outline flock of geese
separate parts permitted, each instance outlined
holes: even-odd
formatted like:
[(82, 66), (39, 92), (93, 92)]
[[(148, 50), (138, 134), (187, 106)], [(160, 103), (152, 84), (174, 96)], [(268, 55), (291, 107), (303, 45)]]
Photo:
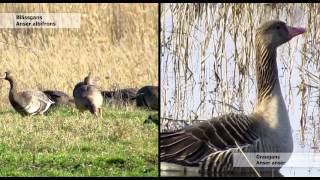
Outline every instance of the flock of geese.
[[(256, 52), (256, 68), (257, 98), (257, 103), (253, 112), (249, 115), (239, 114), (227, 114), (204, 121), (173, 132), (160, 133), (160, 151), (161, 171), (172, 170), (187, 172), (197, 172), (209, 176), (215, 176), (221, 173), (258, 172), (277, 172), (282, 166), (256, 167), (235, 167), (233, 163), (238, 161), (233, 154), (256, 153), (277, 153), (274, 155), (279, 155), (279, 153), (286, 153), (290, 155), (293, 151), (293, 141), (290, 122), (286, 106), (282, 95), (278, 76), (277, 63), (276, 59), (277, 55), (277, 47), (289, 41), (294, 37), (305, 32), (305, 28), (292, 27), (281, 21), (277, 20), (273, 20), (264, 23), (257, 29), (255, 38)], [(287, 161), (290, 156), (285, 156), (282, 160)]]
[(30, 115), (43, 114), (48, 111), (51, 107), (58, 106), (66, 106), (75, 107), (81, 112), (88, 111), (96, 117), (101, 117), (102, 113), (101, 108), (104, 103), (116, 100), (126, 104), (135, 100), (138, 107), (145, 107), (154, 110), (159, 110), (158, 86), (145, 86), (140, 89), (129, 88), (127, 89), (122, 89), (115, 91), (101, 91), (94, 83), (90, 72), (83, 81), (76, 84), (73, 90), (73, 98), (70, 97), (65, 93), (61, 91), (51, 90), (41, 91), (35, 90), (23, 91), (19, 91), (15, 77), (10, 71), (6, 71), (0, 79), (6, 80), (10, 83), (9, 98), (10, 103), (16, 112), (17, 112), (23, 116)]

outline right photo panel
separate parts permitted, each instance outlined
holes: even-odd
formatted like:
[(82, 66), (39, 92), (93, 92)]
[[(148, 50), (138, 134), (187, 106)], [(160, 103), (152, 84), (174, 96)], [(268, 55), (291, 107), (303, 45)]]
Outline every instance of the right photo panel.
[(160, 9), (160, 110), (159, 160), (160, 166), (160, 176), (207, 176), (211, 177), (232, 176), (258, 177), (263, 176), (275, 177), (310, 176), (320, 176), (320, 115), (320, 29), (320, 4), (310, 4), (306, 3), (298, 4), (270, 3), (248, 4), (217, 3), (207, 4), (194, 3), (192, 4), (161, 4)]

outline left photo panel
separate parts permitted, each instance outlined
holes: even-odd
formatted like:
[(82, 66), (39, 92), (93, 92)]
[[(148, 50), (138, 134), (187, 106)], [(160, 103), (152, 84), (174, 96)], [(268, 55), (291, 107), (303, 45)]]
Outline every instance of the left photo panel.
[(0, 165), (0, 176), (101, 176), (105, 177), (116, 176), (140, 176), (158, 177), (158, 173), (159, 85), (158, 35), (159, 29), (159, 4), (44, 4), (0, 4)]

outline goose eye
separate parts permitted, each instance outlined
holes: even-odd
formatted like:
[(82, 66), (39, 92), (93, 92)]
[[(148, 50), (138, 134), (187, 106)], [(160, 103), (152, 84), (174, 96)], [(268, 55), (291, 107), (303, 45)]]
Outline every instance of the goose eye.
[(280, 27), (281, 26), (276, 26), (276, 30), (277, 28), (279, 31)]

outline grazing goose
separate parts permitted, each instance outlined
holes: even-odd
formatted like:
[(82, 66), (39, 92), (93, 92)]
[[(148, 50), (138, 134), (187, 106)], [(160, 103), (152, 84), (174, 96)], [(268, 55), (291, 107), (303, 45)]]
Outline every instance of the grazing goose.
[[(293, 142), (290, 123), (285, 103), (281, 93), (278, 75), (276, 56), (277, 47), (287, 42), (294, 37), (305, 32), (306, 29), (287, 26), (283, 21), (273, 20), (265, 23), (258, 28), (256, 34), (256, 71), (257, 93), (257, 104), (254, 110), (250, 115), (236, 114), (226, 114), (173, 132), (161, 133), (160, 138), (160, 153), (161, 169), (164, 170), (175, 168), (182, 169), (186, 171), (191, 170), (203, 173), (209, 176), (216, 173), (223, 172), (237, 172), (245, 170), (254, 171), (250, 168), (239, 168), (233, 167), (233, 153), (241, 153), (240, 148), (244, 153), (255, 152), (292, 153), (293, 149)], [(255, 168), (261, 172), (274, 170), (276, 171), (281, 168)]]
[(52, 106), (68, 106), (73, 107), (75, 106), (74, 102), (75, 101), (71, 98), (65, 93), (61, 91), (53, 90), (46, 90), (41, 92), (45, 93), (53, 102), (54, 100), (55, 104)]
[(89, 75), (85, 78), (83, 82), (79, 82), (75, 87), (73, 91), (74, 101), (77, 108), (81, 113), (85, 110), (88, 110), (97, 117), (98, 117), (99, 113), (101, 117), (101, 107), (103, 103), (103, 97), (100, 90), (94, 85), (93, 86), (93, 81), (91, 77), (91, 73), (89, 73)]
[(138, 90), (136, 97), (136, 105), (139, 107), (147, 107), (152, 109), (153, 110), (159, 110), (159, 93), (158, 86), (145, 86)]
[(9, 81), (10, 85), (9, 98), (9, 100), (14, 109), (19, 113), (24, 116), (29, 115), (42, 114), (47, 111), (52, 104), (54, 104), (54, 102), (47, 97), (43, 92), (39, 91), (24, 91), (18, 92), (17, 85), (14, 77), (12, 73), (8, 71), (9, 72), (5, 72), (5, 75), (0, 79), (4, 79), (8, 81)]
[(106, 101), (107, 102), (118, 104), (127, 104), (134, 99), (138, 90), (139, 89), (131, 88), (125, 88), (127, 89), (122, 89), (114, 91), (102, 91), (102, 94), (104, 98)]

